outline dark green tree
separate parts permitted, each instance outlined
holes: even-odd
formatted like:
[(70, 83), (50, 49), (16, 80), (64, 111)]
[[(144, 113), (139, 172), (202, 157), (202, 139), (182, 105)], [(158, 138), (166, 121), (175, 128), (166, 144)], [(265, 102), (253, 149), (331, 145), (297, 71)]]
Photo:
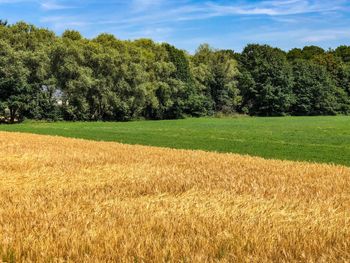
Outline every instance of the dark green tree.
[(205, 106), (208, 113), (218, 112), (229, 113), (236, 112), (239, 105), (240, 105), (241, 99), (237, 85), (238, 76), (239, 74), (237, 62), (233, 51), (223, 50), (215, 50), (206, 44), (200, 46), (192, 59), (193, 69), (193, 73), (197, 85), (207, 99), (205, 101)]
[(316, 46), (309, 46), (302, 49), (293, 49), (286, 53), (279, 49), (263, 45), (248, 45), (241, 54), (228, 50), (217, 50), (202, 44), (193, 56), (167, 43), (160, 44), (148, 39), (141, 39), (133, 41), (123, 41), (110, 34), (102, 34), (91, 40), (83, 37), (78, 31), (67, 30), (60, 36), (56, 36), (54, 32), (23, 22), (9, 24), (4, 20), (0, 20), (0, 119), (13, 122), (27, 118), (46, 120), (79, 120), (124, 121), (143, 118), (150, 119), (167, 119), (211, 115), (218, 112), (225, 113), (244, 112), (252, 115), (271, 116), (291, 114), (305, 115), (349, 113), (350, 91), (350, 63), (348, 46), (341, 46), (334, 50), (326, 51)]
[(302, 56), (303, 58), (308, 60), (314, 58), (316, 56), (321, 55), (325, 53), (325, 50), (317, 46), (307, 46), (303, 48), (302, 52)]
[(296, 99), (292, 107), (293, 115), (334, 115), (339, 112), (346, 113), (348, 110), (346, 94), (343, 90), (337, 87), (335, 82), (325, 67), (322, 66), (310, 61), (300, 60), (293, 63), (293, 68), (294, 82), (293, 89)]
[(302, 59), (304, 58), (302, 49), (296, 48), (292, 49), (287, 53), (287, 56), (288, 60), (292, 61), (298, 59)]
[[(14, 123), (16, 120), (21, 121), (24, 117), (24, 113), (29, 107), (32, 95), (32, 91), (28, 82), (28, 78), (30, 73), (23, 63), (22, 59), (24, 56), (24, 52), (16, 51), (3, 41), (0, 39), (0, 102), (2, 113), (5, 114), (5, 118), (8, 116), (9, 122)], [(9, 114), (6, 114), (7, 110)]]
[(73, 30), (67, 30), (62, 34), (62, 38), (64, 38), (69, 39), (74, 41), (78, 41), (83, 39), (82, 34), (81, 36), (80, 32)]
[(334, 54), (342, 59), (342, 61), (346, 63), (350, 62), (350, 46), (348, 46), (342, 45), (335, 49)]
[(252, 115), (267, 116), (287, 115), (294, 100), (292, 89), (292, 71), (287, 61), (285, 53), (279, 49), (264, 45), (248, 45), (242, 53), (240, 63), (241, 74), (240, 78), (239, 87), (243, 96), (243, 103), (242, 111)]

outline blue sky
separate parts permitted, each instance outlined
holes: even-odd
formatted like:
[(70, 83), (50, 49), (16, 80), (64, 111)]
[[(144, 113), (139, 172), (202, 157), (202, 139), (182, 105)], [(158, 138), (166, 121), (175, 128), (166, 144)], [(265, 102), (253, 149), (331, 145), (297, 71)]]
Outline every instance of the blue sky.
[(121, 39), (151, 38), (159, 42), (168, 42), (192, 53), (200, 43), (208, 43), (216, 48), (233, 49), (240, 52), (247, 43), (264, 43), (279, 47), (287, 50), (294, 47), (301, 47), (307, 45), (318, 45), (326, 48), (333, 48), (341, 44), (350, 45), (350, 0), (266, 0), (262, 1), (254, 0), (208, 0), (204, 1), (196, 0), (35, 0), (0, 0), (0, 18), (6, 19), (11, 23), (22, 20), (41, 26), (50, 28), (60, 35), (66, 28), (79, 30), (85, 37), (92, 38), (103, 32), (111, 33)]

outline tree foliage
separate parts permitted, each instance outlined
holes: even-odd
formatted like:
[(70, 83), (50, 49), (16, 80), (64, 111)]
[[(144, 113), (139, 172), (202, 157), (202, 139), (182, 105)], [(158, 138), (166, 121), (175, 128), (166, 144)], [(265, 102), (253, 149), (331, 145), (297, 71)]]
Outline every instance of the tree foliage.
[(241, 57), (241, 70), (242, 74), (241, 79), (241, 88), (244, 99), (243, 105), (244, 111), (254, 115), (271, 116), (284, 115), (288, 113), (293, 102), (294, 98), (292, 91), (293, 84), (292, 77), (292, 70), (286, 59), (285, 53), (281, 50), (264, 45), (248, 45), (243, 51)]
[(28, 118), (44, 120), (124, 121), (141, 118), (150, 119), (165, 119), (182, 118), (188, 116), (208, 116), (219, 112), (227, 114), (240, 113), (263, 116), (296, 115), (349, 114), (350, 78), (350, 46), (341, 46), (334, 50), (327, 51), (315, 46), (309, 46), (302, 49), (293, 49), (287, 53), (279, 49), (264, 45), (248, 45), (240, 54), (230, 50), (216, 50), (205, 44), (201, 45), (193, 55), (166, 43), (158, 44), (149, 39), (141, 39), (133, 41), (123, 41), (110, 34), (102, 34), (91, 40), (83, 37), (78, 31), (67, 30), (60, 36), (56, 36), (52, 31), (21, 22), (11, 25), (5, 20), (0, 20), (0, 121), (13, 122)]

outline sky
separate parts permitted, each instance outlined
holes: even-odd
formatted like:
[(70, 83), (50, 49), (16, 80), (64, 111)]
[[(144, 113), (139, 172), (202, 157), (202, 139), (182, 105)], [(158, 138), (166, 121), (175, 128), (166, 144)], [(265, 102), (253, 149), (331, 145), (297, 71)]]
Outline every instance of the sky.
[(121, 39), (150, 38), (158, 42), (167, 42), (193, 53), (201, 43), (207, 43), (215, 48), (224, 49), (232, 49), (239, 52), (249, 43), (267, 44), (287, 50), (296, 47), (302, 47), (306, 45), (317, 45), (327, 49), (336, 47), (340, 45), (350, 45), (350, 0), (205, 0), (62, 0), (0, 0), (0, 19), (7, 19), (11, 24), (20, 21), (24, 21), (53, 30), (59, 35), (66, 29), (72, 29), (80, 31), (84, 37), (92, 38), (101, 33), (110, 33)]

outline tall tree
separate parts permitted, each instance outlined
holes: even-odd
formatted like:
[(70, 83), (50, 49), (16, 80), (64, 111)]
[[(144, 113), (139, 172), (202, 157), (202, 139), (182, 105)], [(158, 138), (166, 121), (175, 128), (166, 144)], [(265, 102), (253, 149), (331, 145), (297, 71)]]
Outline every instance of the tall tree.
[(27, 109), (31, 100), (32, 91), (28, 83), (28, 79), (30, 72), (25, 66), (22, 60), (24, 56), (23, 51), (16, 51), (6, 43), (0, 39), (0, 103), (3, 114), (6, 109), (8, 109), (9, 114), (9, 120), (12, 124), (16, 120), (22, 120), (24, 117), (24, 113)]
[(348, 46), (341, 46), (334, 50), (326, 51), (316, 46), (308, 46), (301, 49), (293, 49), (287, 53), (279, 49), (264, 45), (248, 45), (241, 54), (228, 50), (217, 50), (202, 44), (193, 56), (169, 44), (160, 44), (148, 39), (141, 39), (133, 41), (123, 41), (110, 34), (102, 34), (91, 40), (83, 37), (78, 31), (67, 30), (60, 36), (56, 36), (54, 32), (23, 22), (10, 24), (0, 19), (0, 119), (6, 117), (10, 121), (20, 120), (25, 118), (44, 119), (123, 121), (140, 118), (153, 119), (181, 118), (187, 116), (197, 116), (212, 115), (217, 112), (229, 113), (242, 112), (253, 115), (270, 116), (293, 114), (305, 115), (349, 113), (350, 95), (350, 63)]
[(342, 45), (335, 49), (334, 54), (342, 59), (342, 61), (346, 63), (350, 62), (350, 46), (348, 46)]
[(292, 89), (292, 73), (291, 68), (288, 63), (284, 52), (278, 49), (265, 45), (248, 45), (242, 53), (240, 62), (241, 74), (239, 86), (243, 96), (243, 104), (242, 111), (252, 115), (271, 116), (283, 115), (288, 114), (290, 107), (294, 100)]
[(192, 59), (193, 67), (193, 73), (197, 84), (207, 98), (206, 102), (207, 112), (218, 112), (231, 113), (236, 112), (241, 101), (241, 97), (238, 90), (237, 85), (238, 76), (239, 74), (237, 61), (235, 59), (235, 55), (233, 51), (223, 50), (214, 50), (209, 45), (205, 44), (199, 47)]
[(293, 114), (298, 115), (333, 115), (339, 112), (347, 113), (348, 109), (346, 95), (344, 91), (336, 86), (335, 82), (331, 77), (330, 73), (322, 66), (311, 61), (299, 60), (293, 63), (293, 67), (294, 81), (293, 90), (296, 96), (296, 99), (292, 108)]

